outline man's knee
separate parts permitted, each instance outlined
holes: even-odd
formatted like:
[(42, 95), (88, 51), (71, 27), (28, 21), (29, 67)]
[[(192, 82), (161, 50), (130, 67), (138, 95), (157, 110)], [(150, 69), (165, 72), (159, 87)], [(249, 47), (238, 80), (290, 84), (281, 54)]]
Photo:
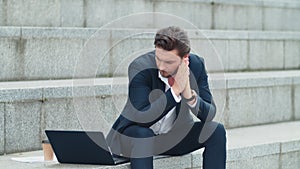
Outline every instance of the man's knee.
[(153, 131), (149, 128), (148, 128), (141, 127), (137, 129), (136, 134), (138, 135), (135, 135), (139, 138), (145, 138), (154, 136), (154, 135)]
[(216, 128), (212, 136), (211, 137), (212, 141), (222, 142), (226, 142), (226, 131), (224, 125), (220, 123), (218, 123)]
[(122, 147), (122, 155), (130, 158), (141, 158), (153, 156), (153, 151), (152, 149), (154, 132), (149, 128), (142, 127), (135, 125), (132, 126), (130, 126), (124, 130), (123, 134), (125, 135), (121, 137)]
[(225, 137), (226, 139), (226, 132), (225, 128), (223, 124), (219, 123), (216, 129), (216, 132), (218, 136), (224, 139)]
[(201, 129), (202, 130), (199, 137), (199, 143), (204, 143), (208, 141), (210, 142), (214, 140), (219, 141), (225, 141), (226, 139), (226, 132), (225, 127), (221, 124), (217, 122), (212, 121), (210, 122), (206, 122)]

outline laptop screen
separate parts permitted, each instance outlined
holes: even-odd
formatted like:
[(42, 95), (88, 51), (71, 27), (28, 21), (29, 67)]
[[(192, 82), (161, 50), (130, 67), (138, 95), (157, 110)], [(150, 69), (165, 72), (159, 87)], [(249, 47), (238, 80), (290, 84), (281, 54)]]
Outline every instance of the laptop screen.
[(46, 134), (52, 146), (54, 151), (57, 158), (60, 163), (88, 164), (100, 164), (111, 165), (115, 164), (106, 142), (105, 138), (102, 132), (90, 131), (74, 131), (52, 130), (45, 130)]

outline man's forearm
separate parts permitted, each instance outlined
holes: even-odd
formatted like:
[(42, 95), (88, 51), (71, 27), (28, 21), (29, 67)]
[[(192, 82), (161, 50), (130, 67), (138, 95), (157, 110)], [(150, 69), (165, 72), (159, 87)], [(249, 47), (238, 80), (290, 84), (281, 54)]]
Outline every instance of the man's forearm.
[(196, 104), (194, 108), (190, 106), (191, 108), (192, 113), (199, 119), (202, 121), (212, 121), (215, 116), (216, 112), (216, 107), (213, 100), (212, 101), (211, 103), (208, 102), (204, 100), (199, 96), (197, 96), (197, 99)]

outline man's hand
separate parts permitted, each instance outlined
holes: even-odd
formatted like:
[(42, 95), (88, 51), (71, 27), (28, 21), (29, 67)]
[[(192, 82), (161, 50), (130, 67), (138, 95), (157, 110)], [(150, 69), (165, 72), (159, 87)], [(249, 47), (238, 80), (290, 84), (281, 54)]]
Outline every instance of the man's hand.
[[(173, 86), (172, 87), (172, 88), (177, 96), (178, 96), (182, 93), (183, 94), (184, 98), (186, 94), (184, 94), (183, 93), (186, 93), (187, 88), (191, 89), (190, 88), (189, 81), (189, 66), (188, 68), (189, 62), (188, 57), (185, 57), (182, 62), (179, 66), (176, 75), (174, 77), (175, 81)], [(190, 92), (191, 94), (191, 91)]]
[[(192, 97), (191, 91), (189, 77), (188, 80), (184, 90), (183, 89), (182, 95), (184, 98), (188, 98)], [(189, 64), (189, 57), (188, 56), (183, 59), (184, 63), (188, 66), (187, 67), (189, 73), (189, 66), (188, 68)]]

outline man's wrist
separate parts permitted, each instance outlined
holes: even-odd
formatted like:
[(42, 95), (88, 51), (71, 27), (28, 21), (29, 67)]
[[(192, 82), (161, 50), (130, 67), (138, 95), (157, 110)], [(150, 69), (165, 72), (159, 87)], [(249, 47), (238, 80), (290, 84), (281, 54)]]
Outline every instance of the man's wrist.
[(191, 107), (194, 108), (196, 106), (197, 100), (197, 95), (195, 91), (193, 90), (192, 89), (193, 95), (194, 96), (196, 97), (193, 97), (194, 99), (190, 101), (185, 102)]
[(175, 101), (178, 103), (181, 101), (182, 97), (179, 95), (181, 94), (177, 95), (176, 96), (175, 90), (174, 92), (173, 88), (170, 88), (172, 94)]
[(177, 97), (181, 96), (180, 95), (179, 89), (178, 91), (177, 88), (173, 87), (172, 87), (171, 88)]
[(194, 105), (196, 101), (197, 97), (194, 97), (194, 99), (188, 102), (187, 103), (187, 104), (192, 105)]
[(184, 97), (183, 97), (186, 102), (188, 102), (195, 101), (196, 95), (194, 91), (192, 89), (191, 92), (189, 93), (191, 93), (189, 97), (188, 98)]

